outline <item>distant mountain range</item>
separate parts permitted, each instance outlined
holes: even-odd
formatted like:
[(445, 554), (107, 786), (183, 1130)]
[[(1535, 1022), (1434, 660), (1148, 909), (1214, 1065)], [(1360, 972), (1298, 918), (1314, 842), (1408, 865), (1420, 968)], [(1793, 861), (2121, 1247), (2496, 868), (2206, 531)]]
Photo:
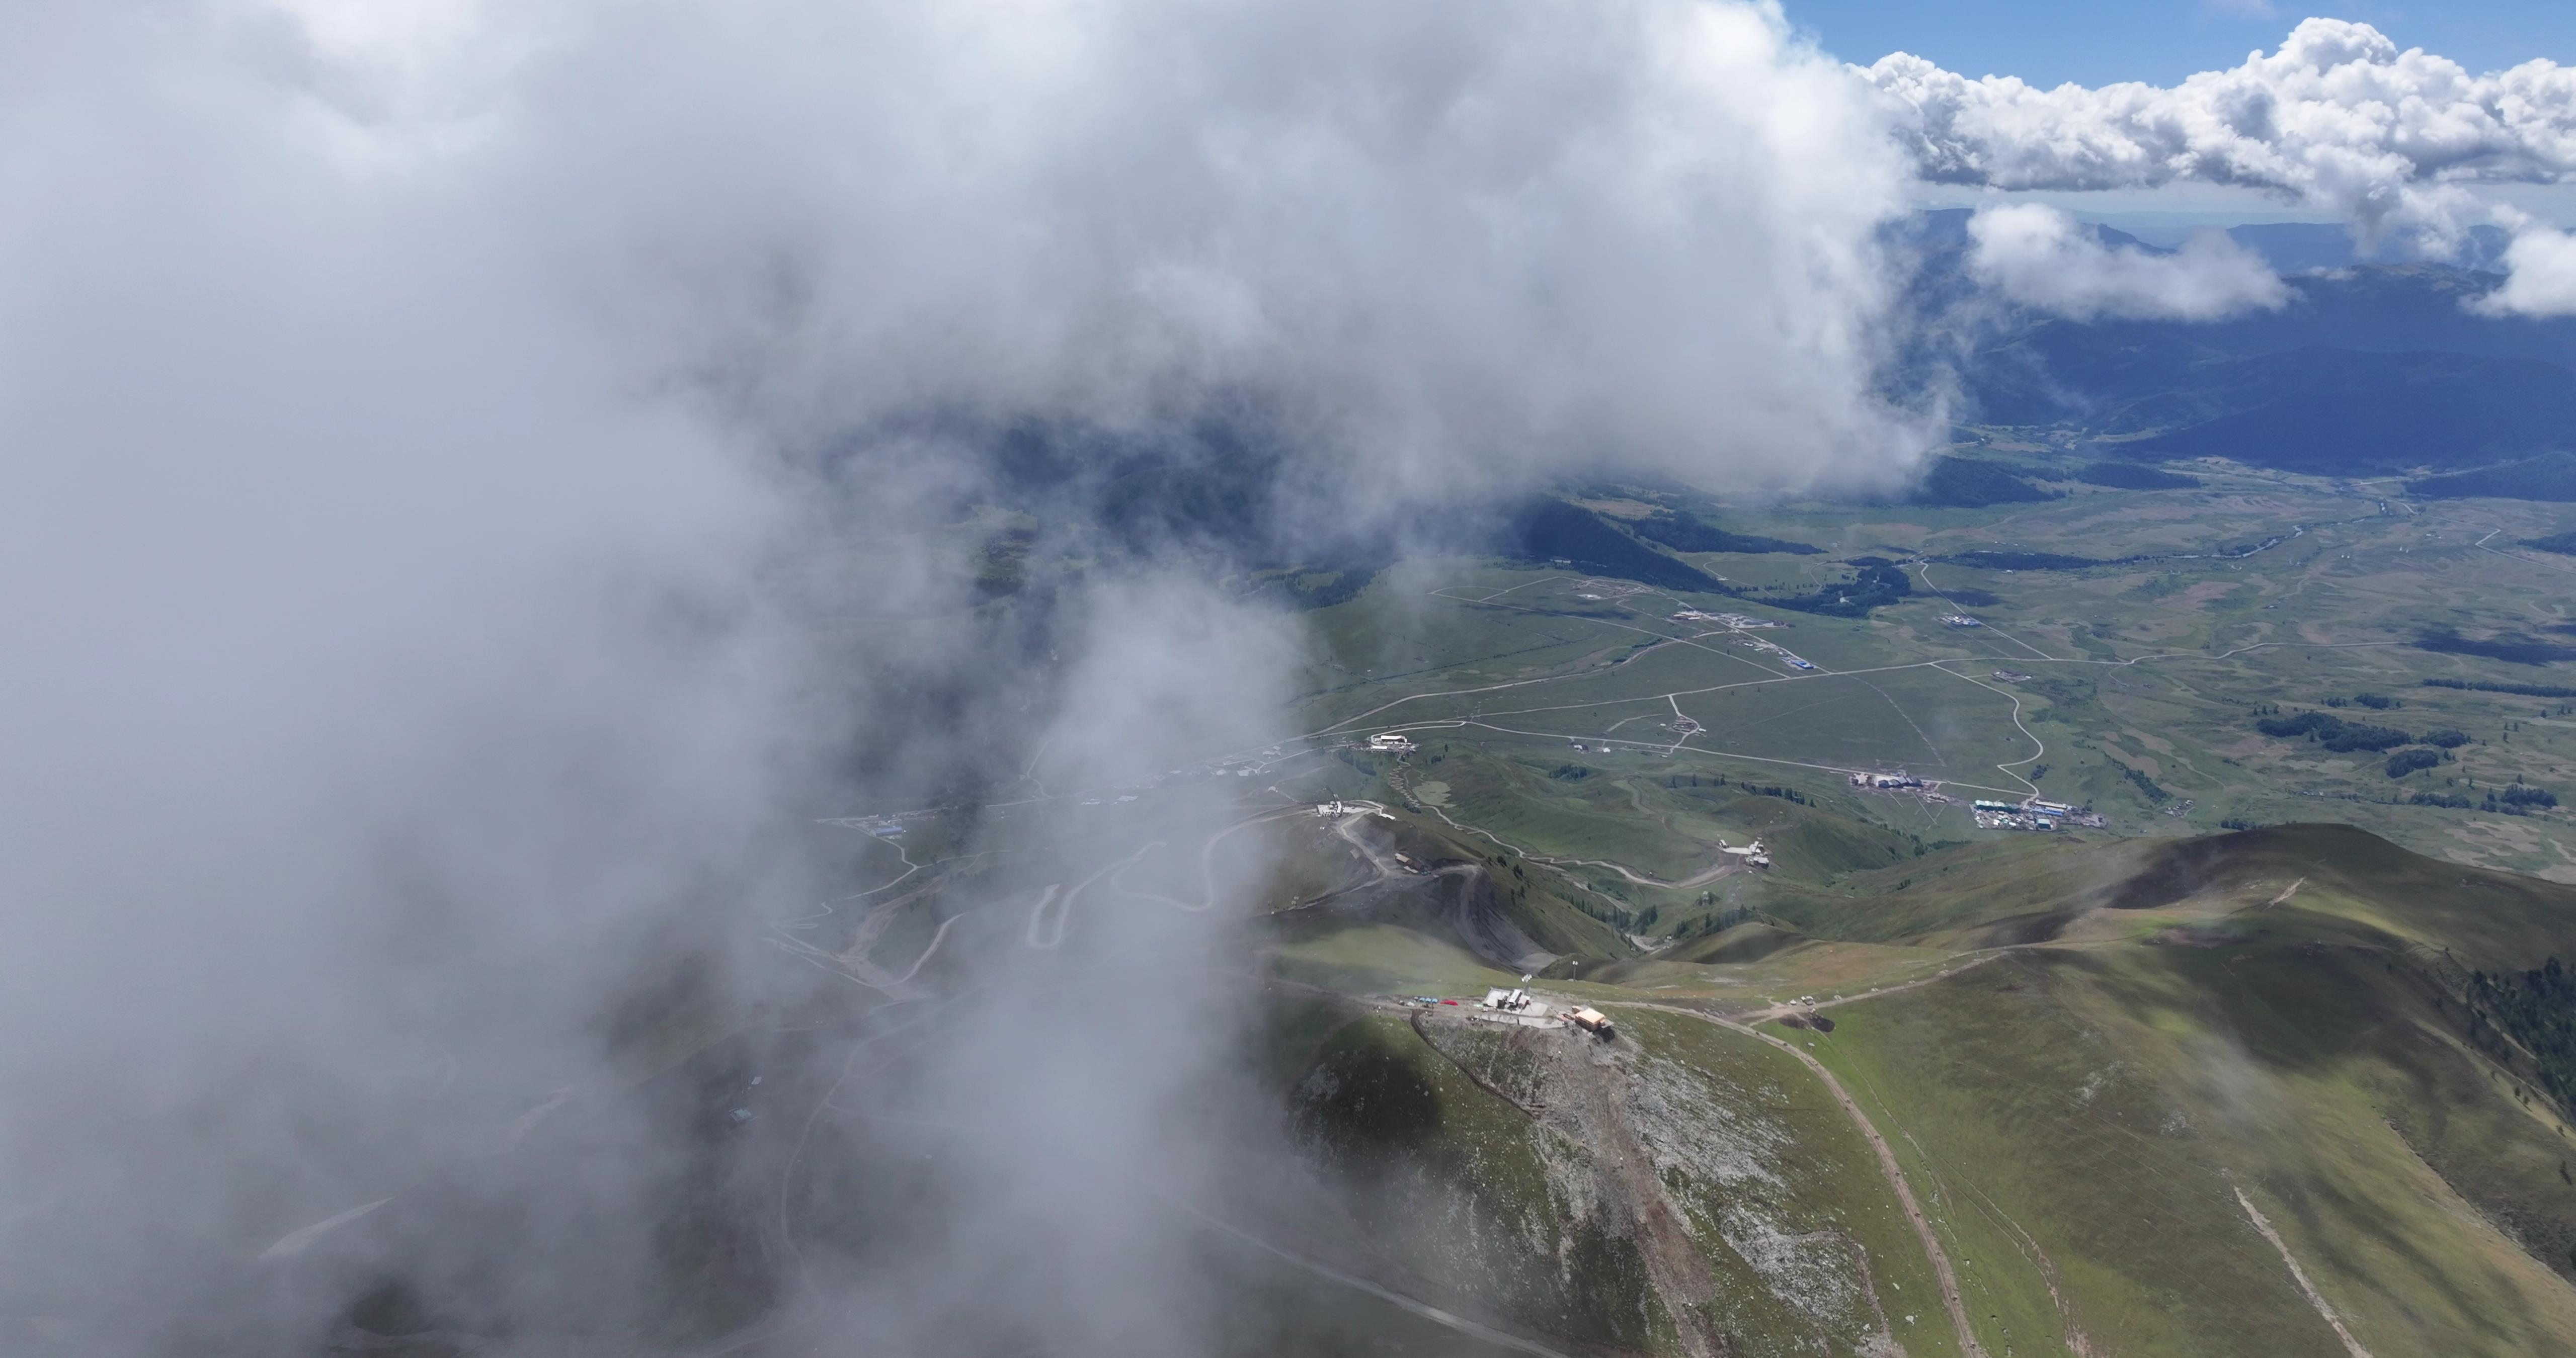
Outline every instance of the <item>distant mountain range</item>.
[[(2576, 449), (2576, 321), (2484, 318), (2465, 305), (2498, 285), (2501, 276), (2472, 266), (2494, 261), (2505, 241), (2492, 227), (2474, 233), (2462, 263), (2357, 261), (2341, 228), (2307, 223), (2237, 227), (2227, 233), (2284, 272), (2293, 299), (2286, 307), (2219, 322), (2079, 321), (2009, 310), (1977, 331), (1960, 385), (1966, 419), (1992, 425), (2068, 428), (2099, 438), (2093, 450), (2107, 458), (2148, 462), (2207, 456), (2318, 474), (2428, 473), (2417, 492), (2576, 500), (2576, 459), (2543, 457)], [(1924, 214), (1909, 236), (1925, 262), (1913, 294), (1918, 305), (1992, 317), (1994, 304), (1967, 275), (1965, 211)], [(2095, 226), (2097, 240), (2156, 252), (2161, 248), (2111, 228)]]
[(2362, 259), (2348, 230), (2336, 223), (2269, 223), (2228, 227), (2223, 234), (2262, 257), (2278, 273), (2289, 274), (2367, 264), (2446, 263), (2477, 271), (2498, 271), (2510, 234), (2493, 226), (2472, 227), (2458, 258), (2430, 262), (2398, 255)]

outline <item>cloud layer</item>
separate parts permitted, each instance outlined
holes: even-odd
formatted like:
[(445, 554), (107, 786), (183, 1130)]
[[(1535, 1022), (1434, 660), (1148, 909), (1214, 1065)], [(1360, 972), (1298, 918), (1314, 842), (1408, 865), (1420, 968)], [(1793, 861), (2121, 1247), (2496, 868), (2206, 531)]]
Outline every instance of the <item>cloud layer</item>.
[[(1887, 101), (1922, 175), (1933, 182), (2022, 190), (2137, 189), (2191, 181), (2265, 189), (2343, 217), (2366, 247), (2403, 237), (2420, 253), (2451, 254), (2467, 225), (2487, 214), (2463, 186), (2481, 183), (2559, 183), (2576, 175), (2576, 69), (2539, 60), (2476, 76), (2446, 58), (2397, 45), (2368, 24), (2314, 17), (2300, 23), (2274, 53), (2255, 52), (2234, 69), (2199, 73), (2168, 89), (2136, 83), (2039, 89), (2011, 76), (1965, 77), (1906, 53), (1889, 54), (1860, 73)], [(2496, 314), (2561, 314), (2550, 261), (2559, 257), (2563, 235), (2525, 221), (2518, 230), (2534, 242), (2506, 262), (2541, 272), (2503, 288), (2487, 309)]]
[(2109, 246), (2065, 212), (2037, 203), (1984, 208), (1969, 220), (1969, 267), (1978, 277), (2015, 302), (2084, 321), (2098, 317), (2208, 321), (2258, 309), (2276, 309), (2288, 301), (2289, 289), (2260, 258), (2216, 231), (2195, 235), (2178, 252), (2154, 253), (2132, 245)]
[[(1207, 1350), (1193, 1261), (1150, 1204), (1210, 1177), (1199, 1112), (1223, 1107), (1224, 1022), (1139, 1027), (1095, 989), (1209, 1014), (1210, 919), (1103, 886), (1048, 922), (1029, 905), (1160, 842), (1197, 844), (1217, 807), (1137, 815), (1118, 834), (1022, 831), (1026, 807), (965, 820), (936, 909), (965, 968), (936, 1000), (794, 950), (783, 923), (869, 908), (902, 865), (812, 827), (853, 811), (1041, 799), (1273, 738), (1297, 629), (1187, 565), (1139, 562), (996, 605), (974, 591), (982, 517), (1008, 501), (1080, 557), (1105, 534), (1079, 484), (1116, 468), (1075, 458), (1062, 488), (1017, 474), (997, 430), (1079, 427), (1113, 450), (1256, 419), (1288, 450), (1277, 476), (1320, 504), (1503, 492), (1607, 456), (1777, 488), (1901, 479), (1922, 440), (1874, 386), (1893, 281), (1878, 251), (1908, 171), (1847, 72), (1788, 41), (1769, 8), (1676, 0), (1266, 3), (261, 4), (22, 4), (0, 18), (0, 214), (0, 601), (15, 625), (0, 680), (18, 734), (0, 780), (0, 1024), (23, 1037), (0, 1051), (0, 1346), (19, 1353), (284, 1352), (319, 1342), (381, 1271), (401, 1275), (441, 1321), (542, 1351), (675, 1347), (719, 1309), (696, 1286), (817, 1316), (854, 1352), (946, 1347), (1181, 1354)], [(764, 1117), (708, 1131), (758, 1072)], [(639, 1073), (635, 1052), (724, 1040)], [(1258, 857), (1216, 874), (1230, 907)]]
[[(1038, 409), (1121, 427), (1176, 419), (1214, 392), (1292, 410), (1308, 447), (1338, 446), (1355, 473), (1414, 488), (1547, 464), (1571, 443), (1667, 466), (1707, 457), (1773, 483), (1878, 473), (1908, 435), (1868, 393), (1888, 281), (1870, 230), (1899, 209), (1907, 167), (1838, 65), (1792, 46), (1759, 7), (1630, 0), (1599, 9), (1527, 1), (1482, 14), (1452, 0), (1395, 12), (1342, 2), (1306, 11), (1120, 0), (1107, 5), (862, 6), (833, 18), (772, 4), (730, 23), (692, 21), (666, 9), (614, 20), (614, 45), (585, 45), (533, 65), (514, 86), (524, 135), (580, 121), (580, 141), (532, 147), (577, 163), (530, 169), (553, 180), (602, 171), (671, 186), (644, 219), (689, 270), (652, 300), (698, 316), (713, 295), (738, 308), (756, 276), (792, 285), (795, 307), (741, 310), (732, 343), (772, 345), (753, 381), (765, 399), (837, 424), (900, 408)], [(616, 197), (571, 205), (569, 250), (619, 257), (638, 243)], [(746, 66), (762, 73), (758, 96), (721, 83)]]
[(2300, 23), (2274, 53), (2253, 52), (2238, 68), (2195, 74), (2171, 89), (2132, 83), (2042, 90), (2011, 76), (1965, 77), (1903, 52), (1881, 58), (1864, 74), (1908, 119), (1907, 136), (1923, 175), (1931, 181), (2018, 190), (2147, 188), (2188, 180), (2271, 189), (2341, 213), (2372, 240), (2394, 230), (2446, 238), (2457, 230), (2467, 199), (2457, 186), (2469, 182), (2554, 182), (2576, 171), (2576, 70), (2539, 59), (2502, 72), (2474, 76), (2446, 58), (2397, 45), (2365, 23), (2313, 18)]
[(2524, 218), (2513, 221), (2514, 235), (2503, 260), (2509, 275), (2504, 285), (2478, 300), (2474, 308), (2488, 315), (2515, 315), (2542, 318), (2576, 315), (2576, 232), (2558, 231)]

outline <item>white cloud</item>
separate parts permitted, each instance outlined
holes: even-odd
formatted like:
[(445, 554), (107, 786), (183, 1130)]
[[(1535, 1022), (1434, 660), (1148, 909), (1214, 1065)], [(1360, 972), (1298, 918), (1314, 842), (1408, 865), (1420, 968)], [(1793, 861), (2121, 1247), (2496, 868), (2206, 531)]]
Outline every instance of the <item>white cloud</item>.
[(2074, 318), (2213, 320), (2250, 310), (2278, 308), (2288, 299), (2288, 289), (2261, 259), (2218, 232), (2197, 233), (2178, 251), (2162, 255), (2131, 246), (2109, 247), (2064, 211), (2039, 204), (2013, 204), (1982, 209), (1969, 221), (1971, 269), (2014, 302)]
[[(956, 1086), (924, 1090), (852, 1061), (866, 995), (765, 928), (877, 879), (813, 844), (813, 817), (927, 804), (987, 778), (1076, 788), (1274, 738), (1292, 628), (1192, 571), (978, 610), (958, 501), (992, 475), (965, 430), (1052, 419), (1141, 437), (1247, 407), (1291, 430), (1299, 486), (1500, 492), (1607, 451), (1749, 486), (1897, 476), (1922, 443), (1872, 392), (1891, 283), (1877, 229), (1903, 209), (1908, 166), (1846, 70), (1788, 42), (1770, 7), (1684, 0), (1059, 0), (440, 3), (56, 0), (0, 10), (0, 609), (12, 622), (0, 677), (14, 736), (0, 778), (0, 1030), (40, 1036), (0, 1045), (0, 1349), (35, 1353), (298, 1352), (324, 1345), (348, 1298), (327, 1275), (245, 1279), (244, 1261), (302, 1226), (348, 1220), (298, 1257), (319, 1269), (349, 1236), (386, 1241), (441, 1313), (532, 1350), (664, 1334), (655, 1250), (697, 1189), (736, 1213), (733, 1258), (777, 1260), (773, 1294), (847, 1302), (834, 1342), (875, 1350), (1208, 1351), (1191, 1318), (1212, 1301), (1154, 1195), (1216, 1151), (1181, 1134), (1233, 1005), (1175, 1004), (1206, 1022), (1142, 1025), (1157, 987), (1226, 973), (1169, 959), (1162, 910), (1101, 890), (1082, 904), (1124, 1002), (1097, 1004), (1104, 969), (1050, 968), (996, 919), (1150, 838), (1186, 847), (1218, 799), (1102, 835), (969, 838), (996, 874), (954, 883), (955, 948), (1029, 963), (1003, 990), (1075, 1002), (956, 1005), (899, 1049)], [(688, 985), (709, 1034), (737, 1020), (779, 1099), (723, 1153), (603, 1055), (605, 1019)], [(841, 1181), (954, 1194), (919, 1222), (839, 1221), (851, 1258), (791, 1226), (781, 1130), (803, 1122)], [(883, 1174), (837, 1111), (885, 1103), (937, 1132)], [(1079, 501), (1043, 529), (1080, 537)]]
[[(583, 253), (634, 251), (642, 231), (691, 232), (734, 249), (747, 276), (792, 259), (806, 302), (782, 335), (795, 359), (759, 373), (771, 396), (865, 419), (904, 405), (1039, 409), (1118, 423), (1169, 416), (1174, 402), (1250, 392), (1292, 407), (1347, 473), (1419, 488), (1546, 467), (1572, 446), (1775, 486), (1875, 474), (1903, 459), (1913, 437), (1869, 394), (1890, 282), (1872, 232), (1903, 209), (1909, 168), (1872, 103), (1839, 64), (1793, 44), (1767, 7), (1660, 0), (1305, 4), (1045, 3), (755, 8), (760, 24), (647, 7), (654, 30), (548, 57), (518, 91), (541, 150), (574, 158), (564, 173), (667, 179), (667, 197), (639, 189), (567, 207)], [(595, 129), (566, 103), (606, 96), (624, 119)], [(691, 286), (757, 291), (696, 261)], [(759, 70), (760, 93), (719, 84), (735, 70)], [(642, 81), (677, 91), (666, 104), (631, 96)], [(776, 61), (779, 41), (810, 45), (811, 60)]]
[(2473, 303), (2473, 309), (2492, 315), (2515, 315), (2539, 318), (2576, 316), (2576, 232), (2561, 231), (2526, 220), (2520, 221), (2503, 259), (2509, 274), (2504, 284)]
[(2151, 187), (2192, 180), (2264, 188), (2340, 214), (2369, 242), (2393, 232), (2452, 242), (2476, 206), (2461, 184), (2477, 182), (2548, 183), (2576, 174), (2576, 70), (2539, 59), (2501, 72), (2473, 76), (2450, 59), (2397, 45), (2367, 24), (2311, 18), (2299, 24), (2274, 53), (2255, 52), (2236, 68), (2195, 74), (2171, 89), (2136, 83), (2039, 89), (2011, 76), (1963, 77), (1907, 53), (1890, 54), (1863, 73), (1898, 109), (1923, 175), (1935, 181), (2016, 189), (2084, 190)]

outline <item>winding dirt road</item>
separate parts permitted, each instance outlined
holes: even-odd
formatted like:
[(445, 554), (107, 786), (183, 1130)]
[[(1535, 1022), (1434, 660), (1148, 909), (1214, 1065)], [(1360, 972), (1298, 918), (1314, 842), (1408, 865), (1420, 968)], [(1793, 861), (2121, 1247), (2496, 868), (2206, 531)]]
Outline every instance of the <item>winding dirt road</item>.
[(1976, 955), (1972, 959), (1912, 980), (1810, 1003), (1784, 1003), (1733, 1013), (1728, 1018), (1738, 1025), (1774, 1020), (1793, 1013), (1805, 1013), (1912, 990), (1947, 979), (2016, 952), (2018, 948), (2002, 948)]

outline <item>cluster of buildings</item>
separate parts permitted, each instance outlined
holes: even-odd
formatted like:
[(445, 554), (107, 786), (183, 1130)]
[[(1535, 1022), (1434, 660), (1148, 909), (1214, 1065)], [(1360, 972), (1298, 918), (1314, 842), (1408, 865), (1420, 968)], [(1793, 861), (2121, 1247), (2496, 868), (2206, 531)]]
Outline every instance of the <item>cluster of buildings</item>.
[(1557, 1006), (1532, 996), (1527, 987), (1531, 977), (1523, 976), (1520, 986), (1488, 989), (1483, 999), (1469, 1006), (1431, 996), (1413, 996), (1404, 1002), (1422, 1008), (1450, 1005), (1465, 1008), (1469, 1017), (1529, 1027), (1557, 1028), (1571, 1027), (1609, 1041), (1617, 1036), (1612, 1019), (1587, 1005)]
[(1882, 789), (1903, 789), (1925, 787), (1924, 781), (1901, 770), (1890, 773), (1854, 773), (1850, 775), (1850, 783), (1855, 787)]
[(1741, 859), (1748, 867), (1767, 869), (1772, 866), (1772, 862), (1762, 841), (1757, 837), (1747, 846), (1730, 846), (1721, 841), (1720, 850), (1723, 854)]
[(1971, 804), (1979, 828), (2048, 831), (2073, 826), (2100, 828), (2107, 824), (2104, 817), (2070, 805), (2033, 798), (2020, 803), (1980, 799)]
[(1940, 620), (1951, 627), (1960, 628), (1978, 628), (1984, 625), (1978, 618), (1960, 613), (1950, 613), (1942, 616)]
[(1813, 671), (1819, 668), (1781, 646), (1766, 640), (1748, 637), (1743, 639), (1741, 644), (1755, 649), (1772, 653), (1794, 668)]
[(1372, 752), (1387, 753), (1411, 753), (1418, 747), (1403, 733), (1390, 731), (1371, 736), (1366, 743), (1366, 748)]
[(1668, 616), (1675, 621), (1712, 623), (1738, 630), (1782, 627), (1787, 624), (1733, 613), (1713, 613), (1691, 609), (1683, 609)]

